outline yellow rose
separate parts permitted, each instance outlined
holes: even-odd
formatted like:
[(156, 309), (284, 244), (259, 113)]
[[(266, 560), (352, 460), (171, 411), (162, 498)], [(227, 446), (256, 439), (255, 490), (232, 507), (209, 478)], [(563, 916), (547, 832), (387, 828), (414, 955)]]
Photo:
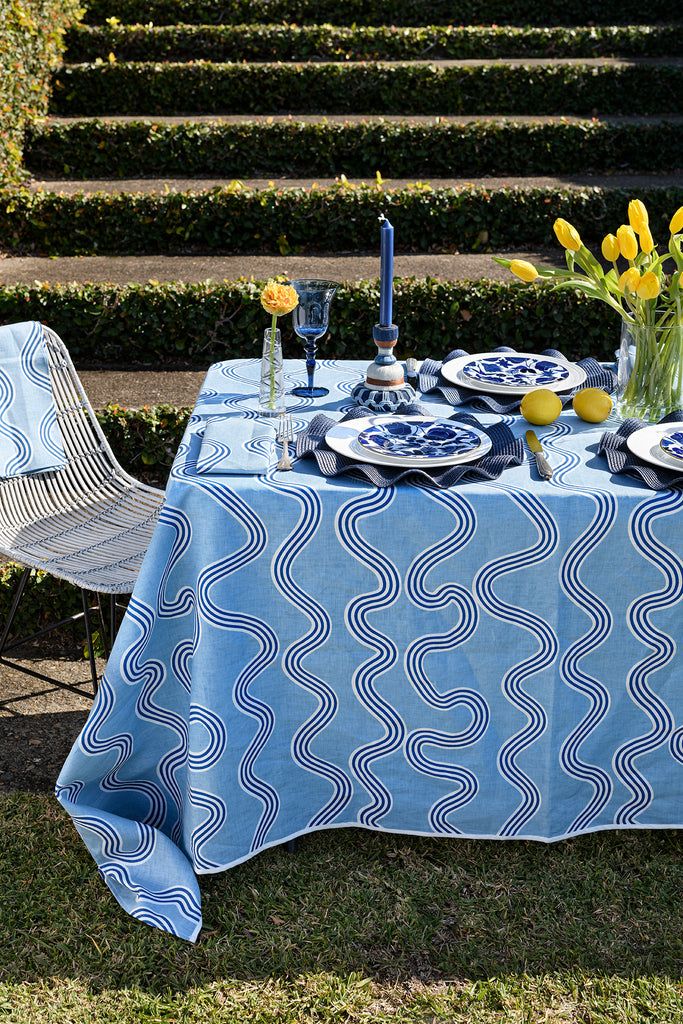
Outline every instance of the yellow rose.
[(531, 283), (538, 277), (538, 272), (534, 266), (529, 261), (514, 259), (510, 261), (510, 268), (511, 272), (526, 282)]
[(683, 229), (683, 205), (674, 214), (669, 225), (671, 234), (675, 234), (679, 232)]
[(292, 311), (298, 303), (298, 295), (292, 286), (280, 284), (274, 280), (269, 280), (266, 284), (261, 295), (261, 303), (266, 311), (276, 317), (284, 315)]
[(633, 267), (623, 272), (619, 279), (618, 284), (619, 290), (625, 293), (627, 289), (632, 294), (636, 292), (640, 283), (640, 274), (637, 268)]
[(560, 243), (567, 249), (573, 251), (578, 251), (581, 247), (581, 239), (576, 229), (565, 220), (561, 218), (557, 218), (554, 223), (554, 231)]
[(637, 254), (638, 250), (638, 243), (634, 232), (630, 225), (621, 225), (617, 231), (617, 237), (621, 254), (625, 259), (633, 260)]
[(647, 271), (641, 278), (636, 290), (639, 297), (643, 299), (652, 299), (657, 297), (660, 292), (660, 282), (656, 274), (651, 271)]
[(607, 234), (603, 240), (602, 245), (602, 254), (605, 259), (611, 261), (616, 261), (620, 255), (620, 250), (618, 241), (615, 235), (611, 234)]
[(629, 224), (636, 233), (640, 234), (643, 227), (647, 228), (649, 224), (649, 220), (647, 211), (641, 200), (633, 200), (629, 203), (628, 210)]

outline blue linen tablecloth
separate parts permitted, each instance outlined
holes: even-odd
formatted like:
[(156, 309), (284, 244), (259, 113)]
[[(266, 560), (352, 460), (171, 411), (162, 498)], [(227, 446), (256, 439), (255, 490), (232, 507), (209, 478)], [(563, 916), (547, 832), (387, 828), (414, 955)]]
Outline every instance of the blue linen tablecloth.
[[(650, 491), (639, 479), (613, 474), (597, 448), (607, 424), (587, 425), (566, 409), (553, 425), (537, 429), (555, 472), (551, 482), (539, 480), (531, 454), (494, 480), (462, 481), (442, 490), (416, 480), (381, 488), (351, 475), (322, 477), (313, 459), (298, 460), (292, 473), (198, 475), (195, 469), (206, 419), (238, 408), (257, 392), (259, 361), (222, 362), (211, 367), (173, 467), (166, 503), (90, 716), (60, 775), (56, 791), (117, 899), (134, 917), (193, 941), (202, 925), (197, 875), (225, 870), (266, 848), (314, 830), (346, 826), (430, 836), (554, 840), (606, 828), (679, 827), (683, 819), (683, 697), (681, 656), (683, 577), (682, 491)], [(288, 398), (298, 431), (319, 411), (338, 419), (352, 408), (350, 395), (366, 364), (323, 362), (316, 376), (332, 393), (319, 400)], [(520, 437), (528, 425), (518, 417), (481, 413), (481, 423), (505, 422)], [(453, 411), (438, 400), (423, 403), (442, 416)], [(290, 382), (301, 375), (301, 363), (284, 364)]]

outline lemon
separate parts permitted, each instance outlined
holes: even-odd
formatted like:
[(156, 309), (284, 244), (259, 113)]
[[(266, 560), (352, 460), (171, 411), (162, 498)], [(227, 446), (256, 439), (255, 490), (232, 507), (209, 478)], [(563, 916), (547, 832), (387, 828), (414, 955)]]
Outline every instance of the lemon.
[(520, 405), (522, 416), (529, 422), (536, 425), (543, 425), (548, 424), (556, 420), (562, 409), (562, 404), (557, 394), (547, 389), (536, 389), (525, 394)]
[(609, 416), (612, 410), (613, 402), (609, 395), (601, 389), (588, 387), (580, 390), (573, 398), (572, 405), (575, 412), (584, 421), (596, 423), (601, 422)]

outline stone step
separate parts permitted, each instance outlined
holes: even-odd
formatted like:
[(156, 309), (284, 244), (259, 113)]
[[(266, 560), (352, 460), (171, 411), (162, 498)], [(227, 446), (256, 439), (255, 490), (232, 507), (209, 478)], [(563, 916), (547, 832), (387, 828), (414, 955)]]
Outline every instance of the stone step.
[[(177, 407), (193, 407), (208, 369), (208, 367), (190, 371), (181, 370), (171, 371), (142, 370), (128, 371), (103, 369), (99, 370), (79, 370), (79, 376), (89, 399), (95, 410), (101, 410), (110, 402), (132, 410), (165, 404)], [(65, 335), (62, 339), (68, 347), (68, 339)]]
[[(569, 188), (582, 189), (590, 187), (639, 189), (653, 187), (665, 188), (683, 185), (683, 172), (676, 174), (577, 175), (525, 177), (441, 178), (427, 177), (421, 180), (435, 188), (461, 188), (470, 187), (492, 189), (515, 186), (521, 189), (547, 189)], [(30, 189), (73, 194), (80, 192), (90, 193), (100, 191), (112, 193), (207, 191), (214, 188), (228, 186), (236, 179), (224, 178), (176, 178), (170, 177), (159, 178), (66, 180), (68, 179), (31, 179)], [(315, 185), (321, 188), (328, 188), (340, 183), (340, 178), (292, 178), (275, 176), (271, 178), (238, 179), (246, 188), (265, 189), (270, 187), (311, 189)], [(383, 190), (402, 189), (415, 184), (416, 178), (389, 178), (382, 181)], [(375, 185), (373, 178), (346, 178), (349, 186)]]
[[(0, 260), (0, 287), (44, 283), (50, 286), (74, 283), (107, 283), (117, 285), (171, 282), (233, 281), (242, 277), (260, 282), (284, 273), (289, 278), (313, 276), (348, 283), (377, 279), (380, 272), (380, 260), (378, 252), (310, 256), (252, 255), (232, 256), (167, 256), (157, 255), (109, 257), (103, 256), (63, 257), (7, 257)], [(394, 273), (397, 278), (438, 278), (444, 280), (512, 280), (510, 273), (494, 262), (491, 253), (439, 253), (433, 254), (395, 254)], [(545, 266), (562, 265), (562, 254), (558, 247), (558, 252), (518, 252), (515, 256)]]
[[(484, 115), (462, 114), (427, 115), (417, 114), (329, 114), (325, 115), (300, 113), (292, 114), (246, 114), (215, 113), (190, 115), (106, 114), (99, 116), (68, 116), (50, 115), (46, 120), (48, 125), (86, 124), (90, 122), (113, 123), (143, 122), (157, 124), (209, 123), (213, 122), (230, 124), (283, 122), (312, 123), (328, 122), (333, 124), (356, 123), (411, 123), (424, 124), (451, 123), (455, 124), (516, 123), (546, 123), (567, 122), (576, 123), (587, 122), (586, 118), (573, 115), (502, 115), (488, 114)], [(589, 121), (615, 125), (652, 123), (653, 118), (648, 116), (600, 114)], [(683, 115), (671, 114), (657, 115), (657, 120), (683, 124)]]

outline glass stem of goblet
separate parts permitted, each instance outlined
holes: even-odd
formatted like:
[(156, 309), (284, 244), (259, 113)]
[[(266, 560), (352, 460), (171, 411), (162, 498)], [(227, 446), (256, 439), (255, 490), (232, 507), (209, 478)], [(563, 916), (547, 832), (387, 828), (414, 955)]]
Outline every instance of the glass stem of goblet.
[(308, 340), (305, 345), (305, 349), (307, 357), (306, 363), (308, 378), (308, 385), (309, 389), (313, 389), (314, 383), (314, 376), (316, 365), (316, 356), (317, 348), (315, 340)]

